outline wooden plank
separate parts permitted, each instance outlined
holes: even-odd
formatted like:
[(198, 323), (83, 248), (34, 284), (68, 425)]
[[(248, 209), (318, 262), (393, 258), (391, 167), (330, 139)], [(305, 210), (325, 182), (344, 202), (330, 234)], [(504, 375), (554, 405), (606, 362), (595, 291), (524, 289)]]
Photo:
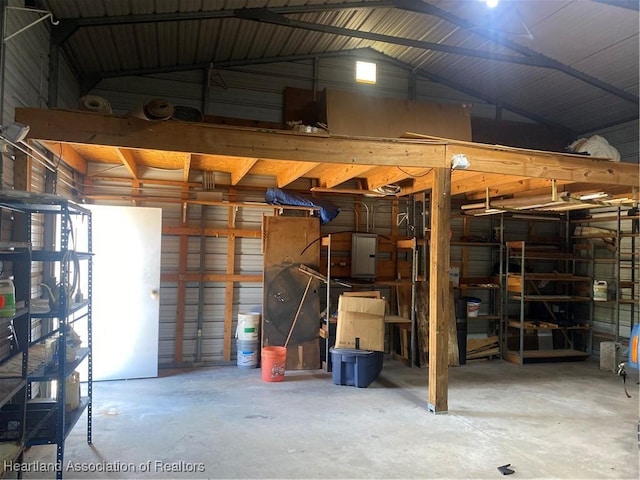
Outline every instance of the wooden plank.
[(225, 273), (206, 273), (202, 275), (198, 273), (191, 273), (187, 272), (183, 273), (170, 273), (166, 272), (161, 274), (161, 280), (164, 282), (177, 282), (181, 283), (186, 282), (197, 282), (201, 281), (208, 282), (235, 282), (258, 283), (262, 282), (262, 276), (259, 274), (237, 274), (229, 275)]
[(445, 144), (440, 141), (421, 141), (397, 139), (381, 139), (346, 137), (334, 135), (308, 134), (277, 130), (269, 131), (246, 128), (183, 122), (151, 122), (137, 118), (91, 112), (28, 108), (18, 108), (15, 114), (17, 121), (30, 125), (29, 139), (114, 146), (124, 148), (150, 149), (201, 154), (213, 154), (240, 157), (260, 157), (264, 159), (368, 165), (402, 165), (406, 167), (445, 167), (450, 161), (449, 157), (445, 158)]
[(481, 352), (469, 353), (469, 351), (466, 355), (467, 360), (489, 357), (496, 355), (499, 355), (500, 351), (501, 350), (497, 347)]
[[(489, 193), (490, 197), (522, 194), (525, 192), (528, 194), (539, 189), (545, 189), (551, 193), (552, 179), (537, 179), (515, 176), (502, 176), (495, 174), (489, 174), (476, 185), (483, 188), (474, 188), (470, 186), (470, 188), (459, 193), (467, 193), (466, 198), (470, 200), (477, 200), (484, 201), (486, 197), (486, 188), (489, 188)], [(569, 185), (569, 181), (558, 181), (557, 186)], [(501, 181), (499, 177), (503, 177)]]
[[(222, 228), (204, 228), (204, 236), (219, 237), (226, 237), (233, 234), (236, 238), (261, 238), (261, 231), (259, 230), (242, 229)], [(179, 235), (200, 236), (203, 232), (199, 227), (175, 226), (164, 225), (162, 228), (162, 235)]]
[(449, 239), (451, 200), (450, 196), (451, 172), (449, 168), (434, 169), (434, 184), (431, 196), (430, 270), (429, 275), (429, 376), (428, 407), (433, 413), (446, 412), (448, 408), (448, 324), (451, 319), (450, 301), (449, 268), (450, 248)]

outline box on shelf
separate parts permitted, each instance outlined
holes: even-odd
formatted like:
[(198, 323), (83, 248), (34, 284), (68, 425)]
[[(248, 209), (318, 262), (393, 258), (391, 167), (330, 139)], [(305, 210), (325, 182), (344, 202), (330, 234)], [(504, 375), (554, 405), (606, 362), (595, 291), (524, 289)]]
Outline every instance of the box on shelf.
[(382, 299), (340, 296), (338, 304), (338, 315), (336, 341), (335, 346), (339, 349), (356, 349), (378, 351), (384, 351), (385, 324), (384, 317), (386, 302)]
[(384, 353), (379, 351), (367, 351), (351, 349), (345, 349), (331, 348), (332, 370), (332, 380), (334, 384), (353, 386), (360, 388), (366, 388), (377, 378), (381, 371), (383, 366)]

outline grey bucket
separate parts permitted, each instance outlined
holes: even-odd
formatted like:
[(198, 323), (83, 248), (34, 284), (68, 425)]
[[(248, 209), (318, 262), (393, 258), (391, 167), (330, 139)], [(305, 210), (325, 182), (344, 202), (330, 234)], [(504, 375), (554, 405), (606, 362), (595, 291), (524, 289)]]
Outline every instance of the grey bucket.
[(243, 340), (237, 339), (237, 364), (238, 368), (251, 369), (257, 368), (258, 364), (259, 354), (258, 340)]

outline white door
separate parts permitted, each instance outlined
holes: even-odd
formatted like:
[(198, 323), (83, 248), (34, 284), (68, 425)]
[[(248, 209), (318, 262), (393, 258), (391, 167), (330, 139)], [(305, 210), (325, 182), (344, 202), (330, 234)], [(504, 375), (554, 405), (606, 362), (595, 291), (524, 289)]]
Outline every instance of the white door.
[(93, 380), (108, 380), (156, 377), (158, 372), (159, 293), (160, 283), (161, 228), (161, 208), (99, 206), (91, 205), (93, 250)]

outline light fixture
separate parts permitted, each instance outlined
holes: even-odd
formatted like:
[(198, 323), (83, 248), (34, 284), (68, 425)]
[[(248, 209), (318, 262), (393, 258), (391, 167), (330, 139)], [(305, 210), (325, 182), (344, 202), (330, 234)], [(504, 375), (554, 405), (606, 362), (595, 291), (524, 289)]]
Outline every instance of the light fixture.
[(26, 125), (19, 123), (15, 122), (5, 127), (0, 126), (0, 133), (1, 139), (6, 141), (9, 143), (18, 143), (22, 141), (27, 135), (29, 131), (30, 127)]
[(464, 170), (469, 168), (470, 167), (470, 163), (466, 155), (462, 154), (454, 154), (452, 157), (451, 162), (451, 166), (452, 170), (459, 169), (460, 169)]
[(499, 0), (485, 0), (485, 2), (488, 8), (495, 8), (499, 4)]

